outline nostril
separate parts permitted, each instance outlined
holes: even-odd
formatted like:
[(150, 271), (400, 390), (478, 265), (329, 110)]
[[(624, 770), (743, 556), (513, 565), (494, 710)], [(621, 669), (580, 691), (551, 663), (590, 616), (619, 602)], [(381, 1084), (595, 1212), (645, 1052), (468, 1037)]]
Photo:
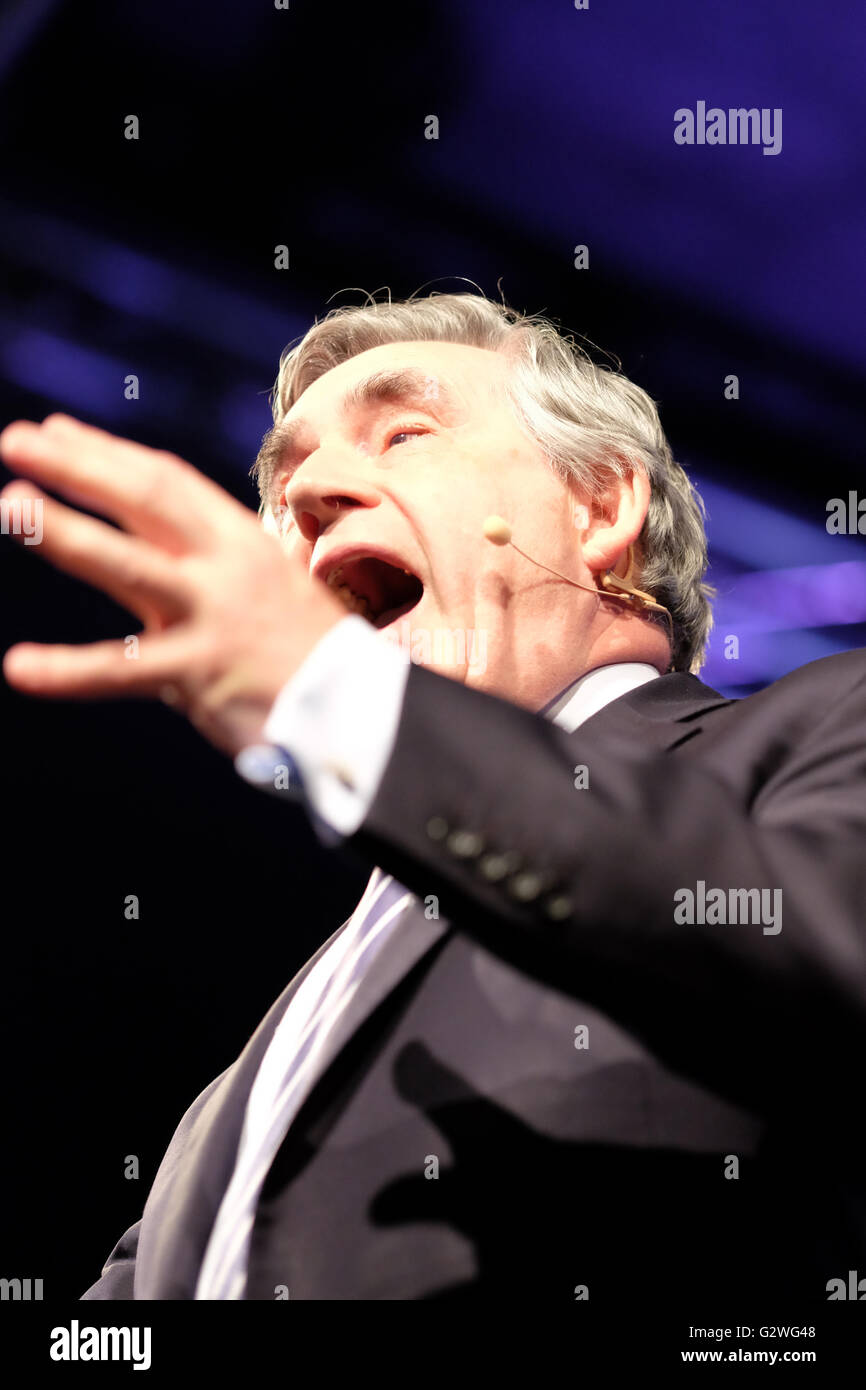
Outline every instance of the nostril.
[(296, 515), (296, 522), (298, 529), (304, 540), (311, 544), (315, 543), (318, 539), (323, 525), (314, 513), (307, 511), (299, 511)]
[(343, 507), (351, 507), (359, 505), (357, 499), (346, 496), (332, 495), (324, 498), (323, 500), (325, 504), (336, 509)]

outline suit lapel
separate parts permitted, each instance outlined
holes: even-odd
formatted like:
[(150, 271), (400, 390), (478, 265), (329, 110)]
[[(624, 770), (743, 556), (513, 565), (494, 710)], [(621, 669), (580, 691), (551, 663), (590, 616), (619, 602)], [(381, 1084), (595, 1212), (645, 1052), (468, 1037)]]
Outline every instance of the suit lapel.
[(396, 987), (444, 934), (454, 929), (447, 920), (427, 919), (422, 902), (415, 896), (399, 916), (394, 930), (382, 950), (377, 953), (364, 973), (350, 1002), (331, 1031), (325, 1039), (316, 1069), (316, 1079), (305, 1098), (304, 1105), (324, 1077), (328, 1067), (350, 1039), (377, 1007)]
[[(216, 1215), (234, 1169), (246, 1105), (259, 1068), (279, 1022), (306, 976), (349, 924), (350, 918), (325, 942), (288, 985), (254, 1033), (236, 1062), (228, 1069), (197, 1116), (183, 1153), (183, 1163), (178, 1165), (168, 1186), (157, 1199), (155, 1191), (148, 1200), (147, 1221), (140, 1240), (136, 1298), (155, 1299), (193, 1298), (195, 1285)], [(316, 1078), (305, 1100), (316, 1089), (330, 1064), (363, 1022), (450, 926), (446, 921), (426, 919), (423, 906), (415, 899), (404, 909), (385, 948), (375, 956), (336, 1026), (326, 1038), (316, 1068)]]
[(300, 969), (273, 1005), (233, 1065), (224, 1072), (193, 1123), (179, 1160), (163, 1175), (163, 1183), (155, 1183), (146, 1206), (138, 1250), (135, 1297), (139, 1299), (191, 1299), (216, 1214), (233, 1172), (247, 1100), (260, 1064), (276, 1028), (289, 1003), (312, 968), (348, 925), (349, 917)]

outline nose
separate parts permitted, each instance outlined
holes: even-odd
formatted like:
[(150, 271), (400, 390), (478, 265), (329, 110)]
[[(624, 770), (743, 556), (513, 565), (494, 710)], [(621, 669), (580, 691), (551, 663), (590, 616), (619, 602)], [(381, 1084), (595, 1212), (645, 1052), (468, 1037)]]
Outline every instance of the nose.
[(285, 502), (299, 532), (306, 542), (313, 544), (343, 509), (376, 507), (380, 500), (378, 492), (364, 476), (356, 460), (345, 455), (347, 451), (321, 448), (306, 457), (285, 488)]

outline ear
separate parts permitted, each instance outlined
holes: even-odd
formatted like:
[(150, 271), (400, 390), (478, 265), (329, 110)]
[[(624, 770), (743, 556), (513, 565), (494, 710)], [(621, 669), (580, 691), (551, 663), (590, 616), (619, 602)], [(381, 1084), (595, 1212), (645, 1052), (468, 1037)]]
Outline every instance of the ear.
[(611, 478), (610, 486), (602, 498), (592, 502), (583, 499), (583, 514), (579, 520), (587, 523), (577, 527), (584, 562), (596, 578), (609, 571), (616, 572), (618, 566), (624, 569), (628, 546), (636, 544), (643, 527), (650, 501), (651, 491), (649, 480), (643, 471), (632, 468), (623, 478)]

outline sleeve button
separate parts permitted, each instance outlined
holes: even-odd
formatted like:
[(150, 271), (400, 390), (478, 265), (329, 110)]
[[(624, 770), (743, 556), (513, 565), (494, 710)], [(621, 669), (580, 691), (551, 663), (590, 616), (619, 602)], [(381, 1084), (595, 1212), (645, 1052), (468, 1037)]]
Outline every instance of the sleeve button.
[(498, 882), (509, 874), (516, 872), (520, 865), (520, 856), (514, 851), (486, 854), (479, 862), (479, 869), (484, 878), (491, 882)]
[(456, 830), (447, 838), (447, 847), (457, 858), (475, 858), (480, 854), (483, 848), (483, 840), (479, 833), (466, 830)]
[(439, 841), (444, 840), (449, 830), (448, 822), (441, 816), (434, 816), (427, 821), (426, 828), (427, 835), (431, 840)]
[(512, 898), (522, 902), (530, 902), (538, 897), (544, 886), (544, 880), (536, 873), (527, 871), (518, 874), (510, 880), (507, 886), (507, 891)]
[(571, 916), (574, 910), (574, 905), (571, 899), (564, 895), (558, 895), (548, 900), (544, 909), (546, 916), (555, 921), (561, 921)]

